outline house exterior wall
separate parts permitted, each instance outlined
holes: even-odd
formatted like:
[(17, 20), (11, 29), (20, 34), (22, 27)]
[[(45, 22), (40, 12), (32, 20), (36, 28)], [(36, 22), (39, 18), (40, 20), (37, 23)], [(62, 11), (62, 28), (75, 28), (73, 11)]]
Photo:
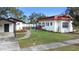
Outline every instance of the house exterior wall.
[[(63, 33), (68, 32), (73, 32), (73, 30), (72, 21), (68, 21), (58, 20), (59, 21), (55, 20), (50, 21), (52, 20), (48, 21), (39, 21), (40, 25), (43, 27), (41, 28), (49, 31), (59, 32)], [(64, 29), (63, 24), (65, 22), (69, 23), (68, 24), (68, 27), (65, 27)], [(46, 25), (46, 23), (49, 23), (49, 26)], [(44, 26), (42, 26), (43, 24), (44, 23), (45, 23)], [(51, 24), (52, 21), (52, 26)]]
[(14, 24), (8, 21), (2, 20), (0, 20), (0, 32), (4, 32), (4, 24), (9, 24), (9, 32), (14, 32)]
[(21, 30), (23, 30), (24, 27), (26, 27), (26, 24), (22, 22), (16, 22), (16, 31)]
[(36, 24), (25, 24), (24, 28), (25, 27), (36, 27)]
[(70, 21), (69, 26), (69, 32), (73, 32), (74, 31), (72, 23), (74, 22), (72, 21)]
[[(44, 22), (45, 24), (42, 28), (49, 31), (55, 31), (56, 33), (57, 29), (56, 31), (57, 26), (57, 22), (55, 21), (42, 21), (38, 22), (41, 23), (41, 27)], [(49, 23), (49, 25), (46, 24)], [(51, 24), (52, 22), (52, 26)]]
[(9, 23), (9, 32), (14, 32), (14, 24), (13, 23)]
[(54, 19), (54, 23), (53, 27), (54, 25), (54, 30), (52, 31), (57, 32), (58, 31), (59, 21), (55, 21)]
[[(58, 31), (64, 33), (67, 32), (73, 32), (73, 28), (72, 21), (61, 21), (60, 26), (60, 31)], [(68, 22), (68, 28), (63, 28), (63, 22)]]
[(22, 30), (23, 28), (22, 22), (16, 22), (16, 32), (18, 30)]
[(59, 32), (64, 33), (65, 32), (69, 32), (69, 25), (68, 28), (63, 28), (63, 22), (67, 22), (70, 23), (67, 21), (61, 21), (60, 23), (60, 27)]
[(1, 24), (0, 22), (0, 32), (4, 32), (4, 24)]

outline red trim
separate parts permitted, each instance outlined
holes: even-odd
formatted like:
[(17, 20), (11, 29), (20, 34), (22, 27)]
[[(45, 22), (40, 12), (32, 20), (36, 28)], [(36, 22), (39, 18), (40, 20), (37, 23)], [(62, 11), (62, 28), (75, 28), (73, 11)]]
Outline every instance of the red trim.
[(41, 18), (38, 18), (37, 21), (41, 21), (52, 20), (71, 20), (73, 18), (69, 15), (65, 15), (61, 16), (54, 16)]

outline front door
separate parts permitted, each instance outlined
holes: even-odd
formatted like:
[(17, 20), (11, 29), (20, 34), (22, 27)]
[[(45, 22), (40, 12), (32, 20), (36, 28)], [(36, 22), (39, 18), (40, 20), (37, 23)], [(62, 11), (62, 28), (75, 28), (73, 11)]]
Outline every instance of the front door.
[(4, 24), (4, 32), (9, 32), (9, 24)]

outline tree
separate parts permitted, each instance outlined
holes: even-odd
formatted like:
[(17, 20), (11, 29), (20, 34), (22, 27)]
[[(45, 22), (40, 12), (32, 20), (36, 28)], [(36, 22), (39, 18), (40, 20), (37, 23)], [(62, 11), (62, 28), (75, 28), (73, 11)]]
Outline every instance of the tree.
[(19, 19), (25, 21), (27, 23), (29, 23), (28, 17), (26, 15), (23, 15), (19, 16)]
[(72, 23), (76, 26), (79, 26), (79, 7), (68, 7), (66, 11), (65, 12), (65, 13), (71, 15), (74, 19), (73, 18), (74, 23)]
[(24, 20), (25, 15), (24, 14), (22, 11), (15, 7), (0, 7), (0, 15), (1, 17), (10, 18), (10, 17), (19, 19)]
[(38, 17), (39, 18), (40, 16), (40, 18), (43, 17), (47, 17), (45, 15), (41, 13), (37, 13), (33, 12), (29, 17), (30, 23), (36, 23)]

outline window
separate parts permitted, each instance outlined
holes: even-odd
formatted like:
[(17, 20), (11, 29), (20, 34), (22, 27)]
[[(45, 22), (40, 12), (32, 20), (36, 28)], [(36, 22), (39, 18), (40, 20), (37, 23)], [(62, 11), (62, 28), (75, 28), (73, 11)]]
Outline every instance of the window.
[(47, 22), (46, 21), (46, 26), (48, 26)]
[(50, 22), (51, 27), (52, 26), (52, 22)]
[(49, 27), (49, 22), (48, 25)]
[(63, 28), (68, 28), (69, 23), (67, 22), (63, 22)]
[(50, 23), (46, 22), (46, 26), (49, 26), (49, 24)]
[(39, 23), (39, 26), (41, 26), (41, 23)]
[(49, 24), (50, 23), (46, 22), (46, 26), (49, 26)]
[(45, 25), (44, 21), (42, 24), (43, 28)]

